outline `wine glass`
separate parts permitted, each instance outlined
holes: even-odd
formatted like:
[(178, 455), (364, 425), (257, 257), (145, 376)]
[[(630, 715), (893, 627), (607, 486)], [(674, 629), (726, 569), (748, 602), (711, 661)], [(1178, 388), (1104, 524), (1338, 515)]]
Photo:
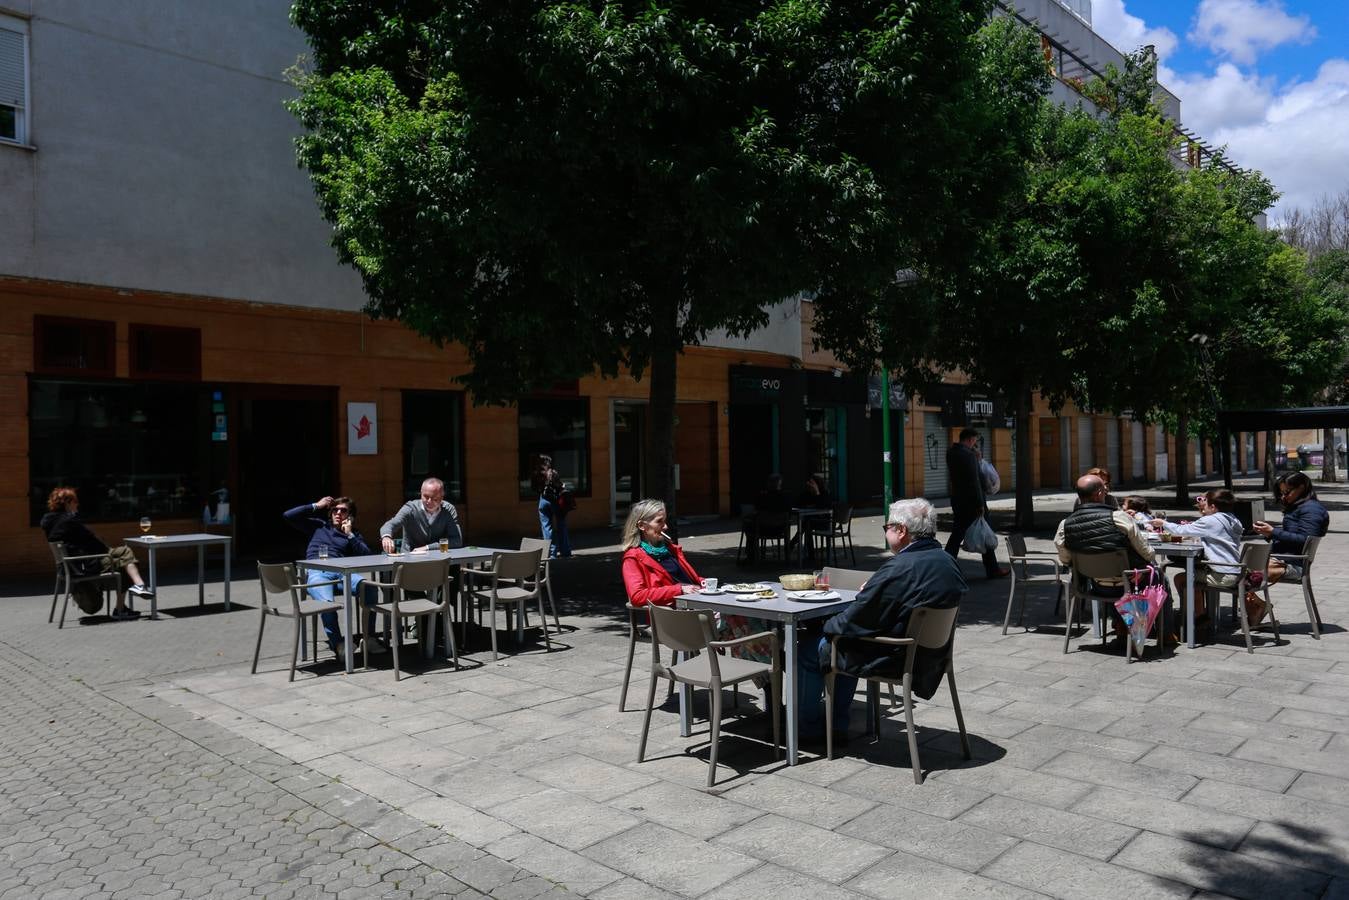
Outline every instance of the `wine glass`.
[(139, 521), (139, 527), (142, 534), (145, 535), (150, 532), (152, 525), (151, 519), (147, 516), (142, 516)]

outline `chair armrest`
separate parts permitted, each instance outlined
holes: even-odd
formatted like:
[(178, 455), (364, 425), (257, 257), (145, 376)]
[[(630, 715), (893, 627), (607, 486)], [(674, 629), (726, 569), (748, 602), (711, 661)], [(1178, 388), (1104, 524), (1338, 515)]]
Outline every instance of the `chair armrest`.
[(1277, 559), (1286, 561), (1291, 560), (1304, 560), (1307, 558), (1305, 554), (1279, 554), (1276, 556), (1271, 556), (1272, 559)]
[(871, 637), (853, 638), (857, 640), (892, 646), (906, 646), (916, 643), (916, 639), (912, 638), (900, 638), (879, 636)]
[(480, 576), (486, 578), (492, 577), (495, 573), (491, 568), (483, 569), (475, 568), (468, 566), (461, 566), (461, 574), (465, 575)]
[(104, 553), (97, 553), (95, 554), (76, 555), (78, 556), (67, 555), (63, 557), (63, 562), (83, 561), (88, 560), (101, 559), (108, 554)]
[(725, 649), (753, 642), (753, 641), (767, 637), (772, 638), (776, 638), (776, 632), (772, 631), (766, 631), (752, 634), (729, 640), (708, 642), (707, 646), (712, 649), (716, 650)]
[[(315, 586), (337, 586), (343, 583), (343, 579), (328, 579), (311, 582), (297, 582), (291, 586), (298, 589), (304, 589)], [(376, 583), (372, 580), (368, 580), (367, 583)]]
[(1051, 557), (1057, 559), (1057, 551), (1051, 550), (1026, 550), (1026, 556), (1034, 556)]

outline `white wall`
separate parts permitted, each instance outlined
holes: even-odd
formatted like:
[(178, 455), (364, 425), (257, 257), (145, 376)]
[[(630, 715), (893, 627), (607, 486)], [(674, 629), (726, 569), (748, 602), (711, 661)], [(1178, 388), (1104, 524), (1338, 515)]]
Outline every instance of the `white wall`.
[(30, 18), (31, 150), (0, 145), (0, 184), (6, 213), (0, 216), (0, 274), (297, 305), (357, 309), (365, 302), (355, 272), (338, 264), (307, 177), (296, 165), (292, 142), (299, 125), (280, 104), (294, 93), (281, 74), (306, 50), (301, 34), (288, 24), (289, 0), (120, 0), (116, 3), (85, 0), (0, 0), (0, 5)]

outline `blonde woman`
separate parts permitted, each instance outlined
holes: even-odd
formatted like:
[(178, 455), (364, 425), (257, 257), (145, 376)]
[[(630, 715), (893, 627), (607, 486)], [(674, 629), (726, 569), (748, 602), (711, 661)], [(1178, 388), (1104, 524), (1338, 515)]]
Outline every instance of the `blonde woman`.
[(622, 576), (629, 600), (634, 606), (655, 605), (671, 606), (679, 595), (699, 588), (702, 580), (685, 557), (679, 545), (670, 541), (666, 533), (667, 517), (664, 502), (653, 499), (643, 499), (633, 504), (624, 527), (623, 540)]

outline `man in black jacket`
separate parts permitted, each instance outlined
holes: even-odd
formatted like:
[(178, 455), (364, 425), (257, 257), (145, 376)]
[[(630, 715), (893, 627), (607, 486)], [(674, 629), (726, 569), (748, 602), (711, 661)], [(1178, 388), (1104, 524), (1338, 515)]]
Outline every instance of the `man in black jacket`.
[[(954, 520), (952, 531), (944, 549), (954, 558), (958, 553), (967, 530), (978, 519), (987, 517), (987, 505), (979, 470), (979, 459), (975, 449), (979, 434), (975, 429), (965, 428), (960, 432), (959, 440), (948, 449), (946, 456), (948, 471), (950, 496)], [(1006, 577), (1011, 570), (999, 567), (994, 550), (981, 554), (987, 578)]]
[[(926, 499), (916, 498), (892, 503), (884, 528), (887, 545), (895, 554), (866, 583), (851, 605), (824, 623), (824, 637), (801, 648), (803, 696), (801, 710), (803, 728), (813, 725), (822, 729), (822, 674), (830, 668), (830, 636), (839, 636), (839, 670), (860, 675), (901, 675), (905, 651), (847, 638), (905, 636), (913, 610), (923, 607), (946, 608), (958, 606), (968, 587), (959, 567), (936, 540), (936, 517), (932, 506)], [(915, 664), (913, 690), (920, 697), (929, 698), (940, 684), (947, 650), (919, 650)], [(846, 731), (850, 704), (858, 678), (840, 675), (836, 677), (835, 731)]]

